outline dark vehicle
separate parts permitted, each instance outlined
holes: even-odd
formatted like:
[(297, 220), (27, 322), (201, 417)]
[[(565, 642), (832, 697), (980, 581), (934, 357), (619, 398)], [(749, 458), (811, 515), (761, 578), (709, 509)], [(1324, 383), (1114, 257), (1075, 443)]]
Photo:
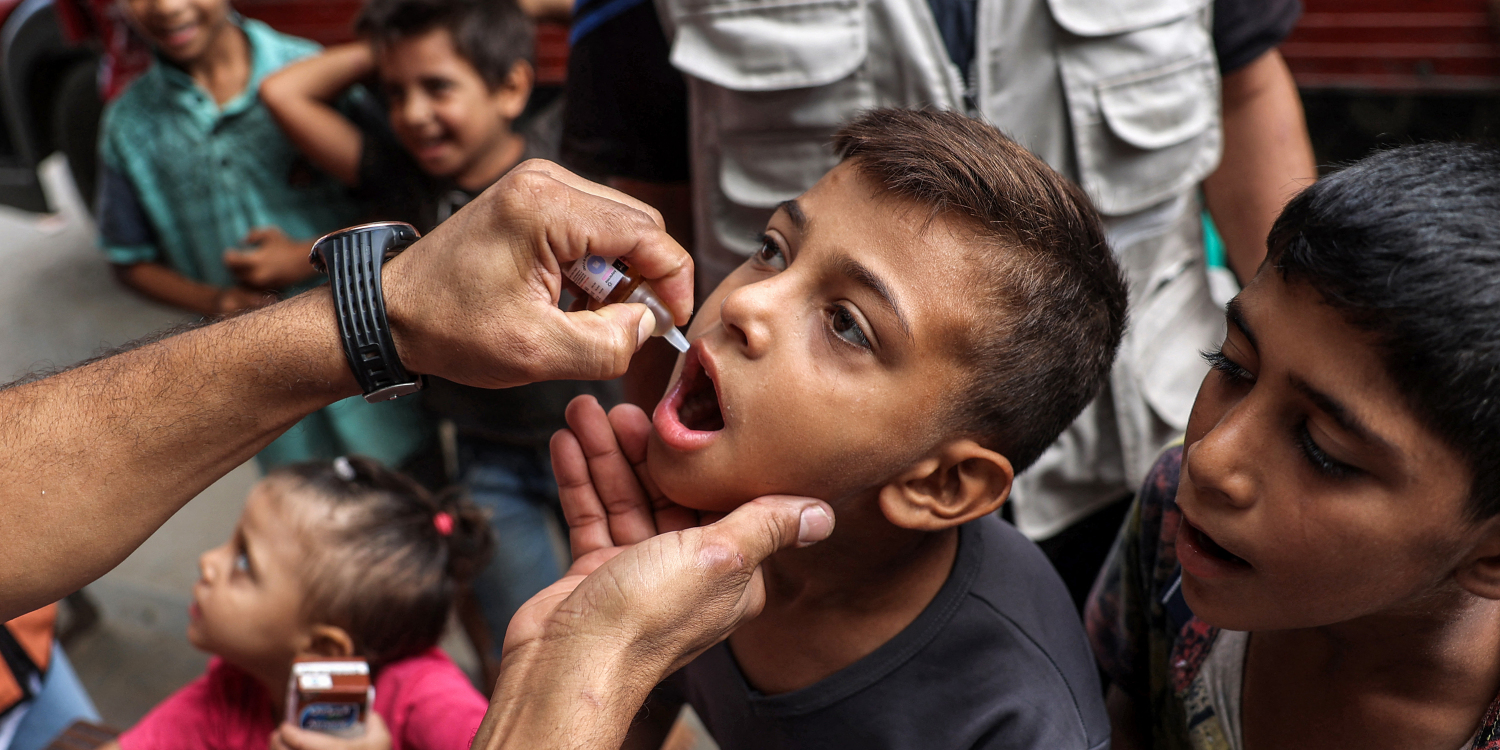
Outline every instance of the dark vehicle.
[[(104, 102), (119, 94), (152, 60), (144, 43), (128, 28), (113, 0), (0, 0), (0, 135), (0, 203), (36, 212), (49, 210), (36, 170), (39, 161), (55, 151), (65, 153), (80, 194), (91, 202), (95, 183), (97, 129)], [(352, 40), (352, 20), (362, 4), (357, 0), (236, 0), (233, 7), (243, 15), (261, 20), (281, 31), (329, 45)], [(566, 28), (555, 24), (540, 24), (537, 42), (537, 85), (539, 93), (554, 95), (564, 80), (567, 56)]]
[(40, 212), (48, 209), (35, 169), (39, 160), (57, 150), (66, 153), (77, 177), (82, 170), (88, 170), (87, 180), (77, 180), (81, 191), (91, 186), (97, 123), (102, 106), (96, 85), (100, 52), (68, 39), (53, 0), (0, 0), (0, 120), (0, 203)]

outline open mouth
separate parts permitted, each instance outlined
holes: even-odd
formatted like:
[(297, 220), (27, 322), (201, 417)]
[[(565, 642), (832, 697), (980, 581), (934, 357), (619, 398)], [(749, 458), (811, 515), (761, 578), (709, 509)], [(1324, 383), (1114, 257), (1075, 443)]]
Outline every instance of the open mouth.
[(684, 384), (681, 402), (678, 408), (678, 419), (687, 429), (695, 431), (721, 431), (725, 425), (715, 384), (701, 366), (696, 368), (690, 381)]
[(186, 21), (174, 25), (150, 24), (147, 29), (148, 36), (153, 37), (160, 45), (168, 47), (180, 47), (193, 40), (198, 30), (198, 24), (194, 21)]
[(726, 426), (717, 386), (714, 380), (711, 364), (705, 367), (702, 346), (696, 343), (685, 356), (682, 375), (654, 411), (653, 422), (659, 435), (667, 442), (675, 447), (688, 449), (704, 445)]
[(1249, 568), (1250, 564), (1245, 560), (1226, 549), (1202, 531), (1184, 519), (1182, 523), (1189, 540), (1199, 552), (1227, 565)]
[(426, 136), (409, 136), (407, 143), (409, 150), (422, 161), (432, 161), (443, 156), (447, 147), (452, 143), (452, 139), (444, 132), (436, 135)]

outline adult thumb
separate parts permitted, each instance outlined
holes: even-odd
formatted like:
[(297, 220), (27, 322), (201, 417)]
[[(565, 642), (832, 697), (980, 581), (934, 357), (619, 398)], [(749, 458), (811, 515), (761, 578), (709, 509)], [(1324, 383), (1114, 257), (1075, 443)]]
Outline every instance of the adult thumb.
[(835, 524), (833, 511), (828, 504), (812, 498), (789, 496), (764, 496), (743, 505), (708, 527), (716, 543), (730, 547), (738, 554), (747, 568), (754, 568), (772, 554), (783, 549), (808, 546), (826, 539), (832, 532)]
[(647, 339), (655, 326), (655, 318), (644, 304), (610, 304), (596, 310), (582, 310), (565, 313), (566, 322), (560, 343), (567, 362), (559, 363), (564, 371), (554, 374), (558, 378), (606, 379), (618, 377), (626, 371), (633, 355)]

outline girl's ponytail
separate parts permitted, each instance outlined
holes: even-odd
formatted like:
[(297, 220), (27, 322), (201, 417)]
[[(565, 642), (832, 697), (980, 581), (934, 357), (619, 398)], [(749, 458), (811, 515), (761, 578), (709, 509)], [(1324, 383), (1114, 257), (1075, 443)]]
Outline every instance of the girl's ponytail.
[(462, 488), (452, 487), (433, 497), (436, 512), (434, 522), (447, 547), (446, 573), (449, 579), (460, 588), (471, 582), (487, 563), (492, 553), (493, 535), (486, 512), (472, 502)]

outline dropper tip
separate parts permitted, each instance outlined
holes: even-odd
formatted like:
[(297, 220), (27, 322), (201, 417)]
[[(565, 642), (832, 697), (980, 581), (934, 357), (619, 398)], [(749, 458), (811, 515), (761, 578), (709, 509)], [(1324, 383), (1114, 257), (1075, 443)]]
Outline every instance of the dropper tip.
[(671, 328), (661, 336), (680, 352), (687, 352), (689, 347), (689, 343), (680, 331), (675, 328)]

